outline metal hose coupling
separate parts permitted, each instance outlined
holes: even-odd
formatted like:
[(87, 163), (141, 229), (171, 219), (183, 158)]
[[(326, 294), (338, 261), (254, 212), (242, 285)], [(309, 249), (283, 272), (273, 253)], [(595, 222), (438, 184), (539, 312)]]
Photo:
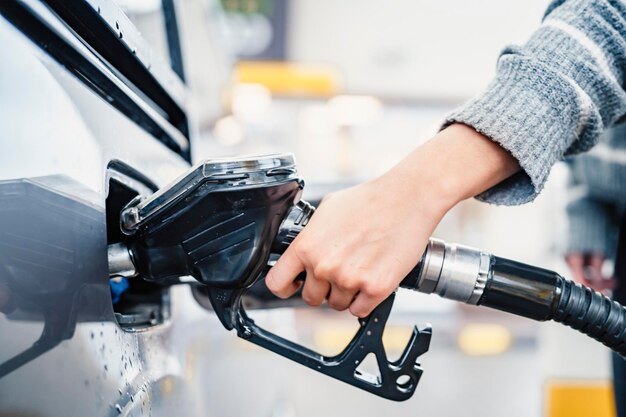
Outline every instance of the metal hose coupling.
[(417, 282), (417, 290), (426, 293), (436, 293), (441, 297), (470, 304), (477, 305), (482, 297), (489, 276), (492, 256), (477, 249), (461, 245), (447, 243), (438, 239), (431, 238), (421, 262), (421, 268)]
[(602, 343), (621, 355), (626, 357), (626, 307), (591, 289), (563, 278), (556, 272), (489, 254), (476, 249), (454, 244), (448, 244), (438, 239), (431, 239), (419, 265), (414, 269), (401, 285), (407, 288), (411, 286), (421, 292), (437, 294), (444, 298), (487, 307), (539, 321), (554, 320), (581, 332)]

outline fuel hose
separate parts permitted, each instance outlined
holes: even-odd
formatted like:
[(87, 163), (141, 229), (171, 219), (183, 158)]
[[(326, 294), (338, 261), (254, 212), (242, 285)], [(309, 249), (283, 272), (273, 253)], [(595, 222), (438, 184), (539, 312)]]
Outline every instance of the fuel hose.
[[(626, 308), (617, 302), (585, 286), (566, 279), (553, 271), (495, 256), (472, 248), (431, 239), (422, 260), (401, 285), (428, 293), (438, 293), (441, 297), (492, 308), (539, 321), (551, 320), (561, 323), (581, 332), (603, 344), (621, 355), (626, 357)], [(412, 282), (411, 286), (405, 284)]]

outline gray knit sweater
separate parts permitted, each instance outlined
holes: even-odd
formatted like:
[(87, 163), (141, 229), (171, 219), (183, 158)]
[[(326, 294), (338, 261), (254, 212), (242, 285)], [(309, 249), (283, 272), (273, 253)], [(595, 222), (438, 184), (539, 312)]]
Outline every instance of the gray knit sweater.
[(626, 208), (626, 124), (621, 124), (601, 135), (598, 143), (590, 152), (566, 159), (570, 172), (567, 209), (568, 217), (568, 235), (566, 251), (586, 253), (592, 252), (605, 254), (609, 258), (615, 253), (619, 223)]
[[(477, 198), (496, 204), (513, 205), (532, 201), (543, 188), (551, 168), (558, 160), (593, 148), (604, 129), (616, 124), (626, 113), (626, 92), (624, 88), (626, 72), (626, 3), (616, 0), (555, 0), (550, 5), (540, 26), (523, 46), (508, 46), (500, 55), (496, 76), (487, 89), (447, 117), (445, 125), (458, 122), (470, 125), (508, 150), (519, 162), (522, 169), (519, 173), (482, 194)], [(626, 168), (610, 180), (619, 182), (616, 187), (610, 187), (612, 191), (626, 188)], [(607, 148), (619, 142), (626, 150), (626, 137), (619, 140), (607, 140)], [(573, 180), (573, 188), (586, 179), (579, 173), (578, 179)], [(570, 214), (586, 210), (572, 206)], [(574, 162), (573, 173), (577, 169)]]

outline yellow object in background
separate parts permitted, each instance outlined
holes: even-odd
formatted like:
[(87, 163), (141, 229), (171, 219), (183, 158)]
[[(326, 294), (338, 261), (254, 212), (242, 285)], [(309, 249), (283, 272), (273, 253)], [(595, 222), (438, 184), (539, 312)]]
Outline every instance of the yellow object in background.
[(501, 354), (508, 350), (512, 343), (512, 335), (510, 330), (503, 325), (486, 323), (476, 323), (465, 325), (459, 333), (457, 341), (461, 351), (470, 356), (484, 356)]
[(236, 80), (241, 83), (260, 84), (268, 88), (273, 94), (304, 97), (329, 97), (340, 93), (340, 77), (337, 71), (327, 66), (285, 62), (243, 61), (237, 64), (235, 71)]
[(545, 417), (615, 417), (616, 413), (615, 409), (611, 383), (607, 381), (571, 381), (553, 380), (546, 383), (545, 398)]
[[(314, 348), (321, 353), (325, 355), (333, 355), (338, 354), (341, 350), (347, 346), (354, 336), (359, 327), (352, 326), (329, 325), (325, 323), (323, 326), (319, 326), (315, 331), (313, 336)], [(401, 353), (406, 346), (412, 333), (412, 327), (387, 325), (382, 338), (383, 344), (388, 354)]]

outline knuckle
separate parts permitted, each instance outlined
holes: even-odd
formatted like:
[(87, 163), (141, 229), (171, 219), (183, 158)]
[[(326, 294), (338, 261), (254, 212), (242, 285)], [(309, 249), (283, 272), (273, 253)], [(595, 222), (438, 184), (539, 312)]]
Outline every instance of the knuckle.
[(380, 297), (385, 296), (391, 293), (394, 289), (391, 282), (386, 280), (374, 279), (368, 279), (363, 286), (362, 291), (368, 295), (374, 297)]
[(314, 268), (313, 272), (315, 277), (319, 279), (324, 279), (328, 280), (328, 278), (332, 278), (335, 273), (337, 269), (335, 263), (331, 261), (322, 261)]
[(336, 285), (341, 288), (347, 290), (355, 290), (359, 289), (359, 280), (350, 274), (346, 273), (340, 273), (336, 275), (335, 280)]
[(370, 296), (377, 296), (381, 295), (384, 291), (385, 290), (383, 286), (378, 280), (367, 279), (362, 286), (361, 291)]
[(335, 280), (337, 285), (347, 290), (358, 290), (362, 287), (364, 280), (365, 275), (362, 268), (356, 267), (353, 265), (343, 263), (339, 266), (335, 272)]
[(296, 240), (292, 244), (294, 251), (295, 256), (302, 262), (307, 259), (309, 259), (312, 253), (312, 247), (305, 241), (300, 241)]

